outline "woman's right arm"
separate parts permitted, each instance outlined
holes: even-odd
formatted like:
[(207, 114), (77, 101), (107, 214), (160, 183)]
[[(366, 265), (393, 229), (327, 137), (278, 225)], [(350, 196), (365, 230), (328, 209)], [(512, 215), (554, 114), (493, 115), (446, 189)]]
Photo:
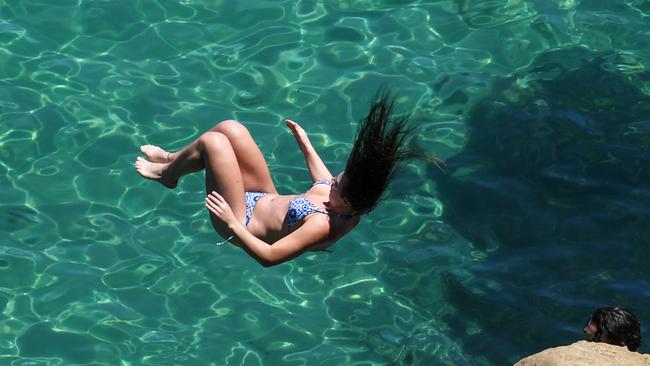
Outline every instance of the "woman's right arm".
[(306, 163), (312, 179), (312, 181), (323, 180), (332, 178), (332, 175), (318, 154), (313, 147), (306, 133), (302, 127), (295, 122), (287, 119), (285, 122), (291, 131), (305, 157)]
[(241, 221), (236, 218), (230, 206), (221, 195), (214, 191), (206, 197), (206, 208), (230, 229), (240, 245), (250, 256), (266, 267), (276, 265), (296, 257), (313, 247), (323, 243), (327, 240), (330, 234), (330, 226), (328, 218), (324, 215), (319, 215), (308, 219), (297, 229), (290, 234), (270, 245), (251, 234)]

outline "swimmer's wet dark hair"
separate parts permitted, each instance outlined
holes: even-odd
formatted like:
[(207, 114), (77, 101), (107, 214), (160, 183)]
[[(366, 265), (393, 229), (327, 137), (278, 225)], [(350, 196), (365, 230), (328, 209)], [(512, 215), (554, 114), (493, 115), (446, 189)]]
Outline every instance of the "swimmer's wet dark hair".
[(636, 316), (626, 309), (615, 306), (613, 307), (606, 307), (598, 308), (592, 315), (586, 326), (590, 323), (596, 326), (597, 330), (589, 339), (590, 341), (601, 342), (622, 346), (626, 346), (630, 351), (635, 351), (641, 344), (640, 324)]
[(346, 182), (341, 193), (349, 202), (354, 210), (361, 213), (367, 213), (376, 207), (392, 179), (398, 163), (409, 155), (404, 150), (404, 140), (409, 130), (407, 125), (408, 117), (396, 117), (392, 116), (396, 96), (381, 90), (371, 105), (369, 113), (366, 118), (360, 121), (352, 151), (348, 159), (345, 170)]

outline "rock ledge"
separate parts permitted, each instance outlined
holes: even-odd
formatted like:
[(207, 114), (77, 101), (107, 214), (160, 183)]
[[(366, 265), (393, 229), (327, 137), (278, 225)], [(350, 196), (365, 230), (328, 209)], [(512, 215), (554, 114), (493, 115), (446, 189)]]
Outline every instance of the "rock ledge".
[(602, 343), (580, 341), (570, 345), (553, 348), (548, 349), (520, 360), (513, 366), (638, 366), (650, 366), (650, 355), (631, 352), (626, 348)]

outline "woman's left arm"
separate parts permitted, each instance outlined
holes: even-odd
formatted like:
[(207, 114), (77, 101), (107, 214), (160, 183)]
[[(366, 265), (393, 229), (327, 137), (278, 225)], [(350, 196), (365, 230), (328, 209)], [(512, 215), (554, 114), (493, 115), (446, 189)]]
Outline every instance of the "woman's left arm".
[(237, 220), (230, 207), (223, 197), (214, 191), (206, 198), (206, 207), (221, 220), (226, 223), (237, 239), (243, 249), (260, 264), (265, 267), (273, 266), (294, 258), (305, 252), (311, 247), (328, 239), (330, 232), (328, 220), (320, 214), (309, 219), (299, 228), (290, 234), (270, 245), (252, 235), (242, 223)]
[(303, 128), (295, 122), (287, 119), (285, 122), (294, 136), (303, 154), (313, 182), (320, 180), (330, 179), (333, 176), (316, 151)]

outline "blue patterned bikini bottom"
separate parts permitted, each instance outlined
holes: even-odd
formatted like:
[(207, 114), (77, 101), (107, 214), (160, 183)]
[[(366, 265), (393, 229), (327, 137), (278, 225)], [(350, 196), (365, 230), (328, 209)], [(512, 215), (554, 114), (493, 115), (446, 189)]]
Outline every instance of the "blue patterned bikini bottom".
[(261, 192), (245, 192), (246, 212), (246, 219), (245, 224), (247, 227), (249, 223), (253, 213), (255, 206), (257, 202), (260, 198), (269, 193)]

